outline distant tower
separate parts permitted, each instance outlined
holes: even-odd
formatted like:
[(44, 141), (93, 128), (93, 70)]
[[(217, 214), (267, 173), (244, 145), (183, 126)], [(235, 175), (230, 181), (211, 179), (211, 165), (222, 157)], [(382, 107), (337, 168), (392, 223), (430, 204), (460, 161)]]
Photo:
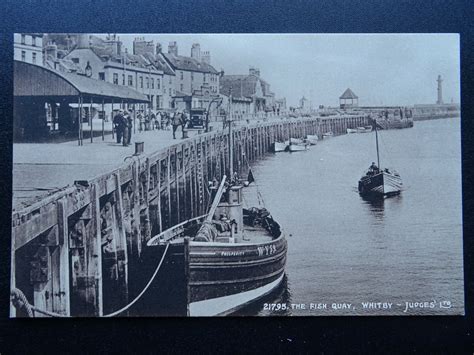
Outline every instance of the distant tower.
[(442, 93), (442, 81), (441, 75), (438, 75), (437, 84), (438, 82), (437, 92), (438, 98), (436, 103), (439, 105), (443, 104)]

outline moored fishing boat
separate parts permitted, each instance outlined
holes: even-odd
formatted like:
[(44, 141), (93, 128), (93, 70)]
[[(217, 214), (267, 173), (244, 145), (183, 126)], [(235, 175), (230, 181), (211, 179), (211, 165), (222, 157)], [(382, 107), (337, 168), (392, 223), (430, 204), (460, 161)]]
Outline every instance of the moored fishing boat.
[(285, 142), (274, 142), (272, 145), (272, 149), (270, 149), (274, 152), (282, 152), (287, 150), (288, 146), (289, 145)]
[(328, 138), (333, 137), (333, 133), (334, 132), (330, 131), (322, 134), (323, 138)]
[(307, 137), (304, 142), (307, 143), (309, 143), (311, 145), (316, 145), (318, 141), (318, 136), (316, 135), (307, 135)]
[(291, 152), (304, 151), (308, 149), (309, 144), (305, 143), (300, 143), (296, 144), (294, 143), (290, 143), (288, 146), (288, 150)]
[(355, 133), (357, 133), (357, 129), (349, 128), (347, 128), (346, 131), (348, 134)]
[(163, 248), (167, 243), (175, 246), (172, 258), (182, 258), (181, 262), (175, 260), (176, 265), (184, 265), (185, 283), (182, 292), (186, 293), (185, 299), (188, 316), (209, 316), (229, 314), (269, 293), (279, 285), (283, 278), (286, 261), (287, 243), (278, 223), (274, 221), (269, 212), (264, 208), (252, 208), (244, 209), (242, 205), (242, 184), (229, 184), (224, 177), (218, 189), (213, 189), (214, 201), (208, 215), (195, 218), (180, 224), (156, 236), (147, 243), (149, 247)]

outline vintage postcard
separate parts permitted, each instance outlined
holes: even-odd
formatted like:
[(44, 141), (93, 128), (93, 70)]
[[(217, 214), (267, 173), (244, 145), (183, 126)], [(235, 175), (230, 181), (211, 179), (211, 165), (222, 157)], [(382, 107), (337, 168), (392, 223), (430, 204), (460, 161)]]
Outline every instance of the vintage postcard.
[(464, 315), (461, 169), (460, 50), (458, 34), (183, 34), (15, 33), (14, 38), (14, 105), (13, 190), (10, 317), (308, 316)]

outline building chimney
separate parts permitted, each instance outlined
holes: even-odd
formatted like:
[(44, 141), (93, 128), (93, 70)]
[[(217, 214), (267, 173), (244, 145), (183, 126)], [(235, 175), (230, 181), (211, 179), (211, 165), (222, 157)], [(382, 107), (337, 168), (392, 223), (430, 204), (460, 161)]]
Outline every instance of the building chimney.
[(57, 46), (54, 40), (50, 42), (49, 41), (45, 49), (46, 58), (50, 57), (54, 60), (58, 59), (57, 58)]
[(207, 64), (210, 65), (211, 63), (211, 59), (210, 52), (208, 51), (203, 51), (201, 55), (201, 60), (202, 62)]
[(87, 34), (79, 34), (77, 38), (77, 48), (80, 49), (90, 48), (89, 37), (89, 35)]
[(260, 75), (260, 70), (258, 68), (250, 67), (249, 70), (249, 75), (253, 75), (259, 77)]
[(438, 82), (437, 93), (437, 102), (435, 102), (439, 105), (443, 104), (442, 91), (442, 81), (441, 75), (438, 75), (437, 84)]
[(156, 55), (157, 55), (161, 54), (162, 50), (162, 46), (160, 42), (157, 42), (156, 47)]
[(177, 56), (178, 54), (178, 47), (176, 41), (173, 41), (169, 43), (168, 49), (168, 53)]
[(199, 62), (201, 61), (201, 57), (200, 44), (198, 43), (193, 43), (191, 49), (191, 58), (193, 58), (197, 60)]

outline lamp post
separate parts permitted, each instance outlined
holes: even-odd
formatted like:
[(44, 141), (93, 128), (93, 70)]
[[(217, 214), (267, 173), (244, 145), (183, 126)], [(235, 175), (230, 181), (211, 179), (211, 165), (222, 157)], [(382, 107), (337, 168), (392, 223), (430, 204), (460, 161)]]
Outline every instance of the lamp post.
[(220, 97), (216, 97), (209, 102), (208, 109), (206, 113), (206, 127), (205, 132), (209, 132), (209, 116), (210, 110), (212, 103), (217, 102), (219, 102), (217, 106), (218, 108), (222, 102), (222, 100)]

